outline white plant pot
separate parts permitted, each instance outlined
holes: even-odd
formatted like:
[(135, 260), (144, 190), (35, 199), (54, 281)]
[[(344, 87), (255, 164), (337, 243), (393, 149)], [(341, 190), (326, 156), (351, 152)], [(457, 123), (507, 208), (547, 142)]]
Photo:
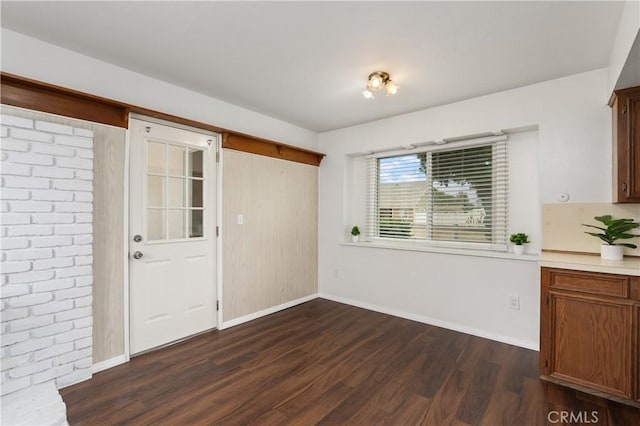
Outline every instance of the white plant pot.
[(352, 235), (351, 238), (353, 243), (357, 243), (359, 240), (359, 235)]
[(518, 245), (514, 244), (513, 246), (513, 250), (514, 254), (518, 254), (521, 255), (525, 253), (525, 245)]
[(609, 260), (623, 260), (623, 246), (603, 244), (601, 247), (601, 258)]

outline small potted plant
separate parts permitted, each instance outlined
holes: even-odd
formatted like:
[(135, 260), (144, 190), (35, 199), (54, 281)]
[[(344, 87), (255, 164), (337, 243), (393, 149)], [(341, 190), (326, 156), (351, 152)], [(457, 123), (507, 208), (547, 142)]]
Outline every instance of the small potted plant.
[(528, 240), (528, 235), (524, 233), (515, 233), (510, 235), (509, 241), (513, 244), (513, 252), (516, 254), (524, 254), (525, 250), (525, 244), (527, 244), (531, 241)]
[(350, 232), (351, 234), (352, 242), (357, 243), (359, 239), (360, 231), (358, 227), (359, 226), (353, 226)]
[(617, 240), (624, 239), (630, 239), (638, 236), (627, 232), (633, 229), (640, 227), (640, 223), (634, 222), (634, 220), (625, 218), (619, 219), (613, 219), (611, 215), (604, 215), (593, 218), (597, 221), (602, 223), (605, 227), (583, 224), (584, 226), (601, 230), (602, 232), (584, 232), (588, 234), (599, 238), (607, 244), (601, 244), (601, 258), (611, 260), (623, 260), (623, 246), (634, 249), (638, 247), (631, 243), (616, 243)]

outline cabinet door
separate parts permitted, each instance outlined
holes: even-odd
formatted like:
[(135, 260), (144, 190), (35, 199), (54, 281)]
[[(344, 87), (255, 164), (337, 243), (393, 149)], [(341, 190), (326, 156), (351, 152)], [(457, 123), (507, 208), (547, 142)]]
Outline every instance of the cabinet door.
[(634, 369), (633, 381), (635, 382), (635, 387), (636, 391), (635, 396), (636, 401), (640, 402), (640, 304), (634, 305), (635, 315), (633, 326), (634, 333), (633, 354), (635, 362)]
[(613, 193), (615, 202), (640, 202), (640, 87), (625, 89), (616, 92), (617, 98), (614, 104), (614, 182), (615, 187)]
[(631, 398), (632, 356), (632, 340), (633, 306), (629, 304), (619, 304), (608, 301), (571, 295), (550, 293), (551, 311), (550, 331), (552, 336), (550, 373), (552, 377), (585, 386), (625, 398)]

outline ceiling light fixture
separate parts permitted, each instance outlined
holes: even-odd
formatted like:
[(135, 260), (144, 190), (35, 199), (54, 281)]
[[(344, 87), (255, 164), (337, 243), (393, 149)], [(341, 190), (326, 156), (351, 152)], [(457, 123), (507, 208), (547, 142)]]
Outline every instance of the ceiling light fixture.
[(374, 99), (374, 92), (378, 91), (384, 88), (386, 91), (387, 96), (393, 95), (397, 93), (399, 88), (391, 79), (389, 73), (382, 71), (376, 71), (369, 75), (367, 83), (367, 87), (362, 92), (363, 96), (367, 99)]

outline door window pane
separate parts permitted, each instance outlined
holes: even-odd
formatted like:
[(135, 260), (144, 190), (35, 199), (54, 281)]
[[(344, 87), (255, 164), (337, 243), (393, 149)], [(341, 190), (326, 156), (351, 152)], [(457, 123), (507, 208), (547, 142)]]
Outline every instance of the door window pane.
[(192, 238), (203, 237), (203, 210), (190, 210), (190, 237)]
[(156, 240), (160, 240), (165, 239), (165, 211), (162, 209), (147, 209), (147, 238), (151, 241)]
[(200, 238), (204, 236), (204, 179), (205, 154), (202, 149), (172, 145), (161, 142), (148, 142), (147, 149), (147, 198), (146, 202), (147, 224), (147, 240), (164, 240), (194, 238)]
[(185, 153), (186, 149), (182, 147), (168, 145), (168, 174), (172, 176), (185, 176)]
[(168, 210), (168, 223), (169, 227), (168, 236), (169, 239), (179, 239), (186, 238), (185, 225), (185, 210)]
[(189, 150), (189, 167), (188, 176), (193, 177), (203, 177), (203, 152), (199, 150)]
[(188, 189), (188, 194), (189, 196), (187, 206), (190, 207), (203, 207), (203, 181), (199, 180), (194, 180), (192, 179), (188, 181), (189, 188)]
[(165, 155), (166, 149), (166, 145), (161, 143), (149, 142), (147, 149), (148, 152), (147, 157), (147, 172), (157, 174), (165, 174), (165, 163), (166, 159)]
[(184, 189), (185, 180), (182, 178), (176, 178), (168, 177), (168, 207), (185, 207), (185, 187)]
[(148, 207), (164, 207), (165, 182), (165, 178), (161, 176), (147, 176), (147, 187)]

